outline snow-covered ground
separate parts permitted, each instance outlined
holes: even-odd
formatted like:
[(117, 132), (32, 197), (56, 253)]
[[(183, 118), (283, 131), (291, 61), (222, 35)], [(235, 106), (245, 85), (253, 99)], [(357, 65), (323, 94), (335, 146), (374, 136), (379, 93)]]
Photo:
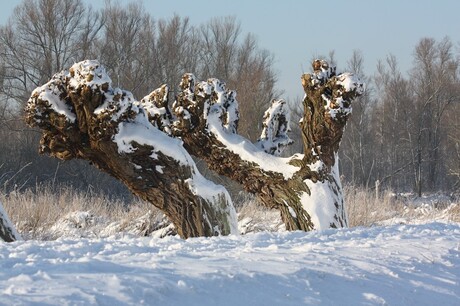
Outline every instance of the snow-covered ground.
[(315, 232), (265, 232), (236, 236), (181, 240), (177, 237), (155, 238), (141, 238), (125, 235), (96, 239), (61, 238), (55, 241), (23, 241), (11, 243), (0, 243), (0, 305), (243, 305), (460, 305), (460, 223), (428, 223), (415, 225), (393, 225), (381, 227), (344, 229)]

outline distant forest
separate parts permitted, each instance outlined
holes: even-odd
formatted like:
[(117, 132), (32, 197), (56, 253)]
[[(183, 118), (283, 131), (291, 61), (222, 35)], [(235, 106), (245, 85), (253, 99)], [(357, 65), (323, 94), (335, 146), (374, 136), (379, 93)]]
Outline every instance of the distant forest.
[[(6, 193), (47, 184), (53, 186), (69, 185), (82, 190), (96, 190), (118, 197), (130, 197), (127, 189), (120, 183), (82, 161), (64, 162), (38, 154), (40, 132), (25, 126), (23, 119), (23, 110), (32, 91), (49, 80), (56, 73), (83, 59), (97, 59), (106, 67), (114, 85), (130, 91), (140, 99), (162, 84), (169, 84), (172, 101), (183, 73), (192, 72), (200, 79), (215, 77), (225, 81), (228, 88), (236, 89), (240, 110), (239, 133), (255, 141), (262, 130), (262, 115), (274, 98), (282, 98), (282, 88), (278, 88), (274, 64), (275, 55), (259, 46), (253, 34), (244, 32), (235, 17), (215, 18), (202, 25), (193, 25), (189, 18), (177, 16), (167, 19), (157, 19), (145, 11), (139, 1), (122, 6), (108, 2), (102, 10), (93, 10), (78, 0), (36, 1), (25, 1), (16, 8), (8, 23), (0, 29), (0, 192)], [(421, 38), (413, 52), (413, 66), (408, 74), (402, 74), (397, 66), (398, 59), (392, 55), (381, 61), (372, 76), (364, 75), (364, 54), (357, 50), (346, 64), (338, 63), (338, 71), (352, 71), (367, 82), (367, 93), (354, 102), (352, 116), (348, 123), (340, 149), (340, 169), (345, 183), (370, 188), (390, 189), (417, 193), (442, 191), (454, 193), (460, 191), (460, 54), (455, 44), (447, 37), (440, 41), (429, 38)], [(292, 137), (299, 146), (293, 145), (288, 154), (300, 150), (302, 141), (298, 127), (298, 118), (303, 113), (301, 101), (289, 101), (291, 108)], [(334, 53), (330, 52), (325, 59), (334, 64)]]

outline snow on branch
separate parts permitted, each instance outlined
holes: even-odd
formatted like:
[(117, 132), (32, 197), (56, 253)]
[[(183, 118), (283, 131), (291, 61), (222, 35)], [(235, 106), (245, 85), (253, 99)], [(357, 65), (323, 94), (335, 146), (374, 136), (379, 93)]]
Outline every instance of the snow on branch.
[[(236, 91), (232, 90), (226, 90), (226, 83), (214, 78), (207, 81), (213, 84), (217, 98), (213, 102), (212, 107), (209, 111), (220, 114), (219, 118), (220, 117), (222, 121), (222, 125), (228, 133), (235, 134), (237, 133), (237, 130), (239, 118), (238, 103), (236, 99)], [(202, 87), (205, 84), (201, 84)]]
[[(237, 129), (239, 117), (238, 104), (235, 91), (227, 89), (225, 83), (215, 78), (200, 82), (196, 82), (194, 76), (190, 74), (184, 74), (181, 84), (182, 91), (178, 95), (173, 107), (173, 113), (178, 117), (174, 125), (179, 130), (185, 142), (192, 139), (194, 143), (203, 136), (207, 135), (212, 136), (211, 144), (204, 148), (199, 148), (210, 152), (219, 147), (214, 156), (226, 156), (226, 163), (232, 163), (234, 167), (242, 166), (243, 168), (251, 164), (256, 164), (259, 169), (279, 174), (288, 180), (299, 168), (288, 163), (292, 158), (281, 158), (268, 154), (258, 146), (254, 144), (247, 139), (237, 134)], [(278, 100), (273, 107), (273, 111), (279, 114), (270, 120), (276, 125), (278, 129), (270, 140), (274, 145), (282, 147), (284, 143), (291, 141), (283, 138), (287, 130), (288, 118), (286, 104)], [(196, 145), (189, 145), (189, 149), (194, 149)], [(215, 154), (205, 153), (210, 157)]]
[(197, 127), (203, 120), (208, 120), (210, 113), (218, 117), (221, 124), (225, 131), (232, 134), (236, 133), (239, 119), (238, 104), (236, 97), (236, 91), (226, 89), (226, 84), (218, 79), (214, 78), (203, 81), (197, 83), (194, 75), (190, 73), (185, 73), (180, 84), (182, 91), (172, 106), (172, 110), (175, 116), (174, 126), (178, 129), (178, 134), (189, 131)]
[(351, 114), (352, 108), (351, 104), (352, 100), (364, 93), (365, 89), (365, 85), (358, 77), (351, 73), (344, 73), (336, 75), (336, 66), (331, 66), (324, 60), (315, 60), (312, 65), (313, 69), (313, 73), (309, 74), (304, 74), (302, 77), (302, 84), (307, 94), (307, 95), (313, 91), (321, 92), (321, 97), (324, 103), (324, 110), (333, 119), (338, 119), (346, 117)]
[(168, 106), (168, 95), (169, 87), (166, 85), (162, 85), (161, 87), (155, 90), (147, 96), (142, 99), (140, 103), (147, 113), (149, 120), (154, 126), (163, 131), (169, 135), (172, 135), (173, 118)]
[(364, 83), (361, 82), (358, 77), (351, 73), (344, 73), (337, 76), (335, 83), (331, 86), (332, 92), (325, 92), (322, 97), (325, 103), (325, 108), (332, 118), (351, 115), (352, 107), (352, 100), (358, 95), (363, 95), (365, 88)]
[(316, 87), (322, 85), (327, 82), (327, 80), (336, 75), (336, 67), (334, 66), (330, 66), (328, 62), (324, 60), (320, 60), (316, 59), (318, 60), (313, 61), (312, 66), (313, 70), (313, 74), (311, 74), (311, 84)]
[(287, 134), (290, 130), (289, 126), (290, 124), (290, 113), (285, 100), (273, 100), (270, 107), (264, 114), (263, 130), (257, 144), (264, 151), (269, 154), (279, 156), (285, 147), (293, 143), (293, 139), (292, 141)]
[(335, 67), (330, 67), (326, 61), (322, 60), (315, 60), (312, 65), (313, 72), (305, 74), (301, 78), (305, 93), (303, 104), (304, 108), (304, 114), (301, 120), (301, 127), (304, 145), (304, 152), (311, 165), (320, 160), (324, 163), (327, 169), (331, 169), (335, 162), (335, 156), (338, 151), (346, 123), (352, 111), (352, 101), (364, 93), (365, 87), (364, 83), (356, 76), (350, 73), (344, 73), (337, 75)]

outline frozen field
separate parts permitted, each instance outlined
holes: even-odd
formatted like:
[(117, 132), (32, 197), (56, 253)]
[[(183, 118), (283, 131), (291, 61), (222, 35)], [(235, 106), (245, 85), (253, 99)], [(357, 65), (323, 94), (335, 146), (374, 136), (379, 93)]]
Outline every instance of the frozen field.
[(236, 236), (182, 240), (176, 237), (156, 238), (137, 238), (126, 234), (99, 239), (61, 238), (55, 241), (23, 241), (12, 243), (0, 243), (0, 305), (257, 305), (460, 305), (460, 225), (456, 223), (428, 223), (417, 225), (393, 225), (381, 227), (345, 229), (306, 233), (298, 232), (259, 233)]

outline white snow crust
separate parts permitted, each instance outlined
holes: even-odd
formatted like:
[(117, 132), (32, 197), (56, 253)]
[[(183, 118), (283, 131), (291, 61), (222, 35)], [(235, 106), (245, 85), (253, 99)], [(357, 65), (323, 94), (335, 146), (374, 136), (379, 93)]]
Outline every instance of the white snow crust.
[[(310, 190), (310, 194), (303, 192), (301, 196), (301, 202), (304, 209), (308, 212), (315, 227), (315, 229), (320, 230), (328, 229), (334, 221), (333, 217), (338, 212), (334, 204), (335, 203), (342, 203), (343, 199), (342, 192), (338, 192), (338, 195), (334, 194), (334, 190), (340, 190), (342, 189), (338, 166), (339, 160), (338, 154), (335, 154), (335, 163), (331, 170), (331, 174), (336, 182), (335, 186), (328, 181), (323, 182), (319, 181), (315, 183), (308, 179), (304, 181)], [(320, 171), (323, 166), (322, 161), (317, 161), (316, 163), (311, 165), (310, 167), (312, 171)]]
[[(327, 103), (324, 107), (328, 112), (332, 118), (336, 118), (338, 114), (343, 115), (349, 115), (352, 111), (352, 107), (350, 101), (345, 102), (344, 98), (340, 95), (332, 100), (324, 93), (321, 98)], [(338, 91), (342, 94), (353, 91), (356, 91), (357, 94), (363, 94), (365, 90), (365, 84), (355, 75), (351, 73), (343, 73), (337, 76), (337, 84), (342, 86), (343, 90)]]
[(182, 141), (178, 139), (172, 138), (151, 125), (147, 118), (143, 114), (139, 114), (134, 122), (120, 122), (118, 128), (118, 132), (114, 137), (114, 142), (117, 143), (118, 149), (120, 153), (130, 153), (134, 152), (133, 142), (142, 145), (148, 145), (154, 148), (152, 157), (155, 158), (155, 152), (161, 152), (166, 155), (172, 157), (182, 165), (189, 165), (191, 159), (188, 154), (182, 146)]
[[(264, 127), (259, 140), (256, 145), (267, 153), (273, 151), (273, 155), (278, 156), (281, 154), (285, 147), (293, 142), (289, 137), (287, 133), (290, 131), (290, 112), (285, 100), (280, 99), (278, 100), (273, 100), (270, 107), (265, 112), (263, 117), (264, 121), (263, 125)], [(285, 118), (284, 122), (280, 122), (280, 118)]]
[(451, 305), (460, 305), (460, 224), (430, 223), (421, 225), (396, 225), (383, 227), (346, 229), (309, 232), (260, 233), (237, 236), (185, 239), (170, 236), (162, 239), (147, 237), (117, 236), (101, 239), (85, 239), (64, 238), (53, 241), (22, 241), (11, 243), (0, 243), (0, 305), (233, 305)]
[[(82, 85), (88, 86), (94, 89), (103, 85), (107, 83), (107, 87), (111, 87), (112, 82), (105, 69), (97, 60), (85, 60), (74, 64), (70, 69), (75, 74), (70, 79), (70, 84), (73, 88), (77, 88)], [(68, 77), (70, 77), (70, 73), (68, 73)]]
[(365, 85), (355, 74), (351, 73), (343, 73), (337, 76), (337, 84), (338, 84), (342, 85), (345, 91), (348, 92), (355, 90), (356, 90), (358, 94), (363, 94), (365, 90)]
[(237, 134), (230, 134), (222, 129), (219, 119), (211, 115), (208, 121), (210, 130), (229, 150), (238, 155), (244, 160), (258, 164), (262, 170), (277, 172), (283, 174), (284, 178), (287, 179), (291, 178), (295, 172), (300, 168), (289, 164), (288, 163), (293, 157), (283, 158), (274, 156), (266, 153), (257, 147), (252, 143), (243, 137)]
[(47, 101), (50, 107), (57, 113), (65, 116), (66, 120), (71, 123), (74, 123), (76, 119), (76, 115), (72, 111), (71, 107), (65, 103), (66, 102), (59, 97), (60, 92), (58, 88), (54, 83), (58, 78), (63, 77), (63, 73), (59, 74), (61, 75), (56, 75), (52, 80), (45, 84), (37, 88), (32, 92), (32, 96), (38, 95), (38, 98), (43, 101)]
[(39, 96), (39, 99), (46, 101), (50, 104), (50, 107), (58, 113), (65, 116), (69, 122), (75, 122), (76, 118), (75, 114), (72, 112), (71, 108), (62, 101), (59, 97), (59, 93), (54, 86), (44, 85), (41, 89)]
[(305, 180), (304, 182), (308, 187), (311, 192), (311, 195), (305, 192), (302, 193), (301, 200), (302, 205), (307, 212), (310, 216), (316, 230), (320, 230), (329, 228), (334, 216), (336, 212), (334, 205), (334, 196), (332, 193), (328, 182), (318, 182), (314, 183), (309, 180)]

